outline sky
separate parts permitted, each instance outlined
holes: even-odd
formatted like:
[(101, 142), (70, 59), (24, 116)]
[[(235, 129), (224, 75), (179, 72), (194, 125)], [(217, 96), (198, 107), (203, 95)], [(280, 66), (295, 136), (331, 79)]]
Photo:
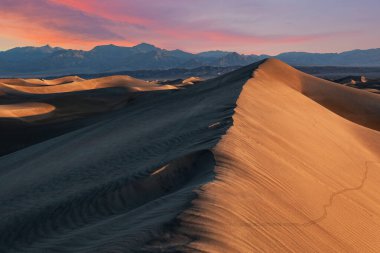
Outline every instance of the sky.
[(68, 48), (88, 50), (97, 45), (112, 44), (124, 46), (131, 46), (143, 42), (149, 43), (165, 49), (181, 49), (192, 53), (211, 50), (220, 50), (235, 51), (247, 54), (274, 54), (290, 51), (325, 52), (339, 52), (356, 49), (380, 48), (380, 0), (374, 0), (174, 0), (0, 0), (0, 51), (19, 46), (41, 46), (46, 44)]

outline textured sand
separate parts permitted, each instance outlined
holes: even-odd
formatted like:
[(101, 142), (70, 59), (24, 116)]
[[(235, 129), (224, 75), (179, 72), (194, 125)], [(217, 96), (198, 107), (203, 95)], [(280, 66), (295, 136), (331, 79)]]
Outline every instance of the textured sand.
[[(276, 60), (267, 60), (241, 69), (220, 77), (177, 90), (162, 90), (143, 93), (127, 106), (103, 116), (99, 121), (0, 158), (0, 252), (256, 252), (380, 252), (380, 199), (379, 195), (380, 169), (380, 135), (378, 123), (380, 96), (341, 86), (308, 76)], [(22, 91), (17, 87), (18, 93), (51, 96), (51, 103), (72, 88), (61, 84), (66, 88), (47, 90)], [(80, 98), (94, 87), (104, 87), (82, 81), (81, 93), (74, 93)], [(116, 78), (109, 80), (112, 86), (120, 86)], [(93, 90), (103, 94), (109, 88)], [(145, 90), (146, 83), (140, 83)]]

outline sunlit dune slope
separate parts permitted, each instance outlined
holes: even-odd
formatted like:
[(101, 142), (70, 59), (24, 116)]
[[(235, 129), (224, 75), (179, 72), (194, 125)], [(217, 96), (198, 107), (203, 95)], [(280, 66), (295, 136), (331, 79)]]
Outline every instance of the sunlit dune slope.
[[(183, 226), (180, 231), (192, 238), (198, 238), (188, 246), (192, 249), (204, 252), (380, 252), (380, 197), (379, 193), (380, 171), (380, 132), (353, 123), (336, 114), (312, 100), (308, 96), (324, 105), (326, 100), (334, 108), (355, 108), (350, 111), (350, 118), (370, 118), (375, 115), (379, 116), (379, 98), (370, 94), (350, 89), (330, 87), (330, 83), (303, 75), (277, 60), (268, 60), (255, 71), (254, 77), (246, 83), (238, 100), (233, 118), (234, 124), (214, 149), (216, 164), (216, 180), (204, 186), (198, 199), (193, 201), (194, 206), (181, 216)], [(360, 102), (374, 104), (370, 115), (359, 109), (366, 106)], [(335, 97), (337, 105), (333, 103)]]
[(0, 105), (0, 118), (20, 118), (25, 117), (36, 116), (46, 114), (53, 111), (55, 107), (51, 105), (42, 103), (21, 103), (19, 104)]

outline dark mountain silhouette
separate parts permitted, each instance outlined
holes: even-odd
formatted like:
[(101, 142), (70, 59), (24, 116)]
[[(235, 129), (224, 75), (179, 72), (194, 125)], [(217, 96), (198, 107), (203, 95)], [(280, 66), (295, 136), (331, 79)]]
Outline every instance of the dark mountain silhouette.
[[(0, 76), (5, 77), (33, 76), (64, 75), (79, 73), (88, 74), (123, 71), (146, 70), (162, 70), (174, 68), (196, 68), (206, 66), (220, 67), (241, 66), (245, 65), (270, 57), (267, 55), (245, 55), (234, 52), (216, 51), (211, 51), (194, 54), (179, 50), (166, 50), (146, 43), (142, 43), (132, 47), (125, 47), (113, 45), (105, 45), (97, 46), (90, 51), (66, 49), (47, 45), (42, 47), (20, 47), (0, 52)], [(324, 54), (297, 52), (292, 52), (280, 54), (274, 57), (296, 66), (380, 66), (380, 49), (371, 49), (367, 50), (356, 50), (340, 53), (330, 53)]]

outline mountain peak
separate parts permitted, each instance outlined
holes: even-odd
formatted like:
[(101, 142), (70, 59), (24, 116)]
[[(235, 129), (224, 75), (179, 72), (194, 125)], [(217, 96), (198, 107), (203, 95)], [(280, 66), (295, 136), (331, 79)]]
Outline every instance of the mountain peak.
[(45, 45), (40, 47), (42, 49), (52, 49), (52, 47), (48, 44)]
[(157, 47), (151, 44), (145, 43), (141, 43), (137, 45), (133, 47), (133, 48), (138, 50), (142, 52), (145, 52), (154, 51), (158, 49)]
[(96, 50), (104, 48), (118, 48), (120, 47), (113, 44), (108, 44), (106, 45), (100, 45), (96, 46), (91, 50)]
[(45, 45), (40, 47), (39, 46), (39, 50), (40, 50), (47, 53), (55, 52), (56, 51), (61, 50), (64, 48), (57, 47), (53, 47), (48, 44)]
[(241, 56), (239, 53), (235, 52), (229, 52), (229, 53), (225, 55), (227, 56)]
[(15, 54), (13, 53), (30, 54), (28, 53), (36, 54), (41, 53), (45, 54), (48, 53), (52, 53), (56, 51), (62, 50), (62, 48), (56, 47), (51, 47), (48, 43), (47, 45), (38, 47), (29, 46), (21, 47), (17, 47), (10, 49), (4, 52), (6, 53)]

